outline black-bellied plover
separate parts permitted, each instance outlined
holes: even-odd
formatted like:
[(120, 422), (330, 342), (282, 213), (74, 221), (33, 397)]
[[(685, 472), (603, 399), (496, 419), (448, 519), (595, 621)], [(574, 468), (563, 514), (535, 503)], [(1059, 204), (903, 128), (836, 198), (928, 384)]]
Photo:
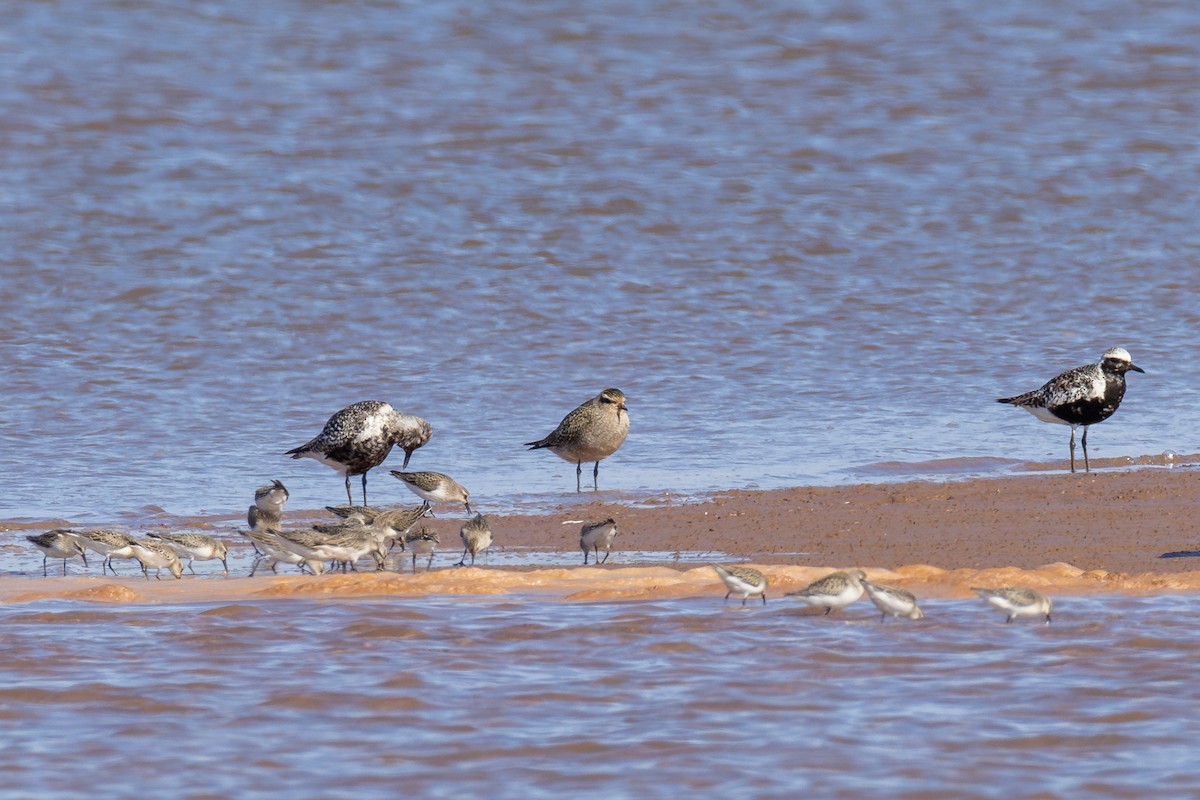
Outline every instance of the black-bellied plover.
[(473, 513), (469, 504), (469, 491), (448, 475), (436, 472), (415, 472), (409, 473), (393, 470), (389, 473), (400, 480), (414, 493), (424, 500), (423, 508), (428, 511), (434, 503), (463, 503), (467, 513)]
[(764, 606), (766, 602), (766, 591), (768, 587), (768, 582), (765, 576), (759, 571), (748, 567), (730, 566), (710, 564), (728, 589), (725, 599), (726, 603), (732, 594), (737, 593), (742, 594), (742, 606), (746, 605), (747, 599), (752, 596), (760, 596)]
[(175, 551), (162, 539), (147, 538), (135, 541), (132, 546), (133, 557), (140, 562), (144, 575), (148, 579), (148, 568), (152, 567), (156, 569), (156, 579), (161, 579), (161, 569), (165, 566), (176, 579), (182, 578), (183, 567), (182, 563)]
[(210, 535), (193, 532), (170, 533), (166, 532), (152, 532), (147, 534), (148, 538), (160, 539), (173, 549), (182, 562), (186, 558), (188, 570), (195, 574), (192, 561), (221, 560), (225, 574), (228, 574), (228, 548), (224, 542)]
[(918, 605), (915, 597), (912, 593), (900, 588), (871, 582), (864, 579), (860, 581), (873, 604), (881, 611), (881, 622), (885, 622), (888, 616), (896, 618), (903, 617), (914, 620), (922, 619), (925, 615)]
[(593, 488), (598, 490), (598, 473), (600, 461), (616, 452), (625, 440), (629, 430), (629, 419), (626, 408), (626, 397), (620, 389), (608, 388), (595, 397), (582, 404), (565, 416), (554, 431), (541, 440), (524, 443), (532, 450), (546, 448), (565, 460), (576, 464), (577, 482), (577, 491), (581, 491), (582, 463), (594, 461)]
[(465, 522), (460, 531), (460, 536), (464, 545), (464, 552), (461, 560), (455, 566), (465, 566), (466, 558), (469, 552), (471, 559), (471, 565), (474, 566), (476, 555), (484, 551), (492, 544), (493, 536), (487, 518), (481, 514), (477, 514), (474, 518)]
[(397, 412), (389, 403), (377, 401), (360, 401), (339, 411), (329, 418), (320, 434), (310, 442), (286, 452), (294, 458), (310, 457), (331, 467), (344, 476), (348, 503), (353, 504), (350, 483), (350, 476), (362, 475), (363, 505), (367, 505), (366, 492), (367, 472), (384, 462), (394, 445), (400, 446), (405, 452), (404, 468), (406, 468), (413, 451), (427, 443), (432, 435), (432, 429), (428, 422), (418, 417)]
[(863, 580), (867, 577), (862, 570), (850, 570), (831, 573), (821, 578), (800, 590), (789, 593), (785, 596), (795, 597), (815, 607), (823, 607), (827, 616), (832, 610), (843, 608), (858, 600), (864, 592)]
[(412, 555), (412, 567), (414, 574), (416, 570), (416, 564), (418, 556), (428, 555), (427, 570), (431, 569), (432, 561), (440, 539), (437, 531), (427, 527), (422, 527), (415, 530), (410, 531), (405, 535), (406, 544)]
[(49, 558), (61, 559), (63, 563), (63, 575), (67, 575), (67, 560), (77, 556), (82, 558), (85, 567), (87, 566), (86, 547), (72, 531), (65, 529), (58, 529), (35, 535), (27, 535), (26, 539), (43, 552), (43, 575), (48, 576), (47, 562)]
[[(605, 563), (611, 552), (613, 541), (618, 531), (616, 522), (612, 517), (604, 520), (587, 522), (582, 524), (580, 535), (580, 546), (584, 556), (584, 565), (588, 564), (589, 554), (595, 552), (595, 564)], [(599, 557), (599, 549), (605, 549), (605, 555), (602, 561)]]
[(1133, 371), (1144, 373), (1143, 369), (1133, 364), (1130, 355), (1125, 349), (1117, 347), (1104, 351), (1099, 363), (1086, 365), (1063, 372), (1035, 390), (1009, 398), (998, 398), (997, 402), (1016, 406), (1025, 409), (1042, 421), (1071, 425), (1070, 450), (1071, 472), (1075, 472), (1075, 428), (1083, 426), (1082, 445), (1086, 471), (1090, 471), (1087, 449), (1087, 432), (1089, 426), (1104, 421), (1116, 411), (1121, 402), (1126, 389), (1126, 372)]
[(1035, 590), (1023, 587), (1006, 587), (991, 589), (971, 587), (971, 590), (988, 603), (1006, 613), (1006, 623), (1012, 623), (1015, 618), (1025, 616), (1043, 616), (1047, 625), (1051, 623), (1051, 599)]

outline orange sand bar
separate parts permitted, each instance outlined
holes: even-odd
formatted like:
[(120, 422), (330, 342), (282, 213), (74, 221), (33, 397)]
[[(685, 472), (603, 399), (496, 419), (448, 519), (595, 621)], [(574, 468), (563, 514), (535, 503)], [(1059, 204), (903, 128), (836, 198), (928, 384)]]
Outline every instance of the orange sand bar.
[[(69, 577), (40, 577), (40, 559), (30, 554), (30, 577), (0, 578), (0, 602), (20, 602), (53, 597), (115, 602), (217, 602), (257, 598), (286, 598), (534, 595), (568, 601), (694, 597), (725, 594), (713, 570), (699, 563), (621, 564), (621, 550), (673, 552), (721, 551), (760, 568), (771, 581), (769, 596), (778, 597), (835, 568), (863, 567), (872, 580), (898, 585), (926, 597), (966, 597), (970, 586), (1028, 585), (1061, 594), (1194, 592), (1200, 590), (1200, 556), (1160, 558), (1163, 553), (1200, 550), (1194, 517), (1200, 505), (1200, 471), (1179, 468), (1100, 471), (1089, 474), (1044, 474), (943, 483), (922, 482), (730, 492), (705, 502), (632, 508), (603, 502), (569, 506), (559, 514), (491, 517), (497, 546), (578, 555), (578, 525), (563, 520), (616, 517), (620, 528), (615, 553), (605, 567), (444, 567), (412, 575), (393, 572), (336, 574), (314, 577), (295, 574), (148, 580), (138, 577), (104, 578), (73, 565)], [(442, 533), (442, 565), (456, 549), (461, 518), (439, 518), (428, 522)], [(210, 526), (216, 531), (231, 530), (231, 521), (185, 520), (187, 527)], [(289, 525), (321, 516), (311, 512), (289, 514)], [(197, 571), (212, 572), (213, 563), (197, 565)]]

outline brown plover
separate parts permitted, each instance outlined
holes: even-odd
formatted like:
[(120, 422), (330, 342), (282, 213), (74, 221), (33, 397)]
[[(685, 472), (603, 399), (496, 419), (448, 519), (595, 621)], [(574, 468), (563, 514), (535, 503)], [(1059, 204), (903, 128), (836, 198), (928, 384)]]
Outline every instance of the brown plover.
[(971, 587), (971, 590), (988, 603), (1006, 613), (1006, 623), (1012, 623), (1015, 618), (1023, 616), (1044, 616), (1046, 624), (1051, 623), (1051, 599), (1035, 590), (1023, 587), (1008, 587), (989, 589)]
[(1013, 405), (1027, 410), (1042, 421), (1071, 425), (1070, 450), (1071, 473), (1075, 473), (1075, 428), (1083, 426), (1082, 445), (1086, 471), (1090, 471), (1086, 444), (1088, 427), (1109, 418), (1119, 407), (1126, 389), (1126, 372), (1133, 371), (1144, 373), (1143, 369), (1133, 364), (1130, 355), (1125, 349), (1117, 347), (1105, 351), (1099, 363), (1086, 365), (1063, 372), (1035, 390), (1009, 398), (998, 398), (997, 402)]
[[(611, 552), (614, 538), (618, 532), (615, 519), (609, 518), (604, 520), (583, 523), (580, 534), (580, 546), (584, 556), (584, 565), (588, 564), (589, 554), (595, 552), (595, 564), (605, 563)], [(600, 548), (606, 551), (603, 560), (600, 559), (599, 552)]]
[(581, 491), (582, 463), (594, 461), (593, 488), (598, 489), (599, 462), (617, 451), (624, 441), (629, 431), (629, 419), (626, 408), (626, 397), (620, 389), (608, 388), (595, 397), (582, 404), (565, 416), (554, 431), (541, 440), (525, 443), (531, 450), (547, 448), (564, 460), (577, 464), (577, 491)]
[(823, 607), (827, 616), (832, 610), (843, 608), (858, 600), (864, 592), (863, 580), (867, 577), (862, 570), (851, 570), (844, 572), (834, 572), (819, 579), (803, 589), (789, 593), (785, 596), (795, 597), (815, 607)]
[(725, 596), (725, 602), (733, 593), (740, 593), (742, 597), (742, 606), (746, 604), (747, 599), (752, 596), (760, 596), (764, 606), (766, 602), (766, 592), (768, 585), (766, 577), (760, 572), (752, 568), (711, 564), (712, 567), (729, 590)]
[(320, 434), (310, 442), (286, 452), (294, 458), (310, 457), (331, 467), (344, 476), (348, 503), (353, 504), (350, 486), (350, 476), (362, 475), (363, 504), (367, 506), (366, 493), (367, 472), (384, 462), (394, 445), (398, 445), (405, 451), (404, 468), (406, 468), (413, 451), (427, 443), (432, 435), (431, 425), (423, 419), (398, 412), (386, 402), (374, 401), (360, 401), (339, 411), (329, 418)]

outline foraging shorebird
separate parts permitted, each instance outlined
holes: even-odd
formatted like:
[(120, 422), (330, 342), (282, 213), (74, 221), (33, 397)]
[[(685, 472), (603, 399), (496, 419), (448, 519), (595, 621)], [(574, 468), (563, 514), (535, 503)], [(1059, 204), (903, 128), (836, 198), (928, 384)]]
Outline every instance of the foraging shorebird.
[(423, 510), (429, 510), (435, 502), (451, 503), (460, 502), (464, 504), (467, 513), (472, 513), (469, 503), (469, 491), (448, 475), (436, 472), (415, 472), (409, 473), (393, 470), (389, 473), (400, 480), (414, 493), (424, 500)]
[(34, 535), (27, 535), (26, 539), (43, 552), (43, 571), (44, 577), (48, 575), (47, 562), (49, 558), (61, 559), (63, 563), (63, 575), (67, 575), (67, 560), (77, 556), (81, 557), (86, 568), (87, 565), (86, 548), (72, 531), (65, 529), (57, 529), (45, 533)]
[(922, 619), (925, 615), (918, 605), (915, 597), (911, 592), (895, 587), (862, 580), (861, 582), (868, 596), (873, 603), (881, 612), (881, 622), (885, 622), (889, 615), (895, 618), (903, 617), (915, 620)]
[(259, 527), (241, 533), (250, 539), (255, 548), (256, 554), (249, 577), (253, 577), (260, 565), (264, 565), (277, 574), (277, 563), (293, 564), (298, 566), (302, 571), (306, 568), (314, 574), (321, 574), (324, 570), (324, 562), (316, 559), (307, 559), (285, 547), (278, 534), (278, 529)]
[(729, 590), (725, 596), (726, 602), (733, 593), (742, 593), (742, 606), (746, 604), (747, 599), (752, 596), (761, 596), (763, 605), (766, 605), (766, 591), (768, 584), (766, 577), (760, 572), (752, 568), (711, 564), (712, 567)]
[(867, 577), (862, 570), (851, 570), (844, 572), (834, 572), (819, 579), (803, 589), (789, 593), (785, 596), (796, 597), (812, 606), (825, 608), (825, 616), (833, 610), (843, 608), (858, 600), (864, 592), (863, 580)]
[(1071, 473), (1075, 472), (1075, 429), (1083, 426), (1082, 445), (1086, 472), (1090, 472), (1087, 450), (1087, 434), (1089, 426), (1104, 421), (1116, 411), (1121, 402), (1126, 389), (1126, 374), (1129, 370), (1144, 373), (1143, 369), (1133, 364), (1130, 355), (1125, 349), (1117, 347), (1104, 351), (1099, 363), (1078, 367), (1059, 374), (1038, 389), (1009, 398), (998, 398), (997, 402), (1024, 408), (1042, 421), (1071, 425), (1070, 452)]
[(408, 532), (405, 537), (407, 545), (412, 555), (412, 567), (414, 574), (416, 570), (416, 563), (419, 555), (428, 555), (427, 570), (431, 569), (432, 559), (440, 541), (439, 534), (434, 529), (422, 527), (416, 530)]
[(460, 530), (460, 536), (464, 544), (464, 552), (461, 560), (455, 566), (465, 566), (466, 557), (469, 552), (471, 559), (471, 565), (474, 566), (476, 555), (484, 551), (491, 545), (493, 537), (487, 518), (481, 514), (477, 514), (474, 518), (466, 522)]
[(629, 430), (629, 419), (626, 408), (626, 397), (620, 389), (608, 388), (595, 397), (582, 404), (564, 417), (555, 430), (543, 439), (524, 444), (532, 450), (547, 448), (564, 460), (576, 463), (577, 483), (577, 492), (581, 491), (582, 463), (594, 461), (593, 478), (593, 488), (598, 490), (598, 473), (600, 461), (616, 452), (625, 440)]
[(1022, 587), (1007, 587), (990, 589), (971, 587), (971, 590), (988, 603), (1006, 613), (1006, 623), (1012, 623), (1015, 618), (1023, 616), (1044, 616), (1046, 624), (1051, 623), (1051, 599), (1035, 590)]
[(103, 556), (102, 572), (112, 571), (114, 575), (118, 574), (111, 562), (112, 558), (136, 558), (132, 547), (137, 541), (133, 536), (124, 532), (112, 529), (87, 529), (73, 532), (84, 546), (97, 552)]
[(188, 570), (195, 574), (192, 564), (193, 560), (221, 560), (225, 574), (228, 574), (227, 558), (228, 554), (227, 544), (213, 536), (192, 532), (183, 533), (148, 533), (147, 537), (158, 539), (166, 543), (181, 560), (186, 559)]
[(148, 580), (148, 568), (152, 567), (156, 568), (156, 579), (161, 579), (161, 568), (166, 567), (176, 579), (181, 579), (183, 568), (182, 563), (175, 551), (164, 541), (160, 539), (147, 538), (142, 540), (135, 541), (132, 546), (133, 557), (140, 562), (145, 576)]
[[(581, 526), (580, 545), (584, 555), (584, 565), (588, 565), (589, 553), (595, 552), (595, 564), (605, 563), (610, 554), (615, 536), (618, 532), (615, 519), (609, 518), (601, 521), (586, 522)], [(599, 549), (605, 549), (605, 555), (602, 561), (599, 556)]]
[(320, 434), (310, 442), (286, 452), (294, 458), (310, 457), (329, 466), (345, 477), (348, 504), (353, 504), (349, 478), (356, 475), (362, 475), (363, 505), (367, 505), (366, 492), (367, 472), (384, 462), (394, 445), (398, 445), (406, 452), (402, 469), (406, 468), (413, 451), (427, 443), (432, 435), (432, 429), (428, 422), (418, 417), (397, 412), (389, 403), (377, 401), (361, 401), (342, 409), (329, 418)]

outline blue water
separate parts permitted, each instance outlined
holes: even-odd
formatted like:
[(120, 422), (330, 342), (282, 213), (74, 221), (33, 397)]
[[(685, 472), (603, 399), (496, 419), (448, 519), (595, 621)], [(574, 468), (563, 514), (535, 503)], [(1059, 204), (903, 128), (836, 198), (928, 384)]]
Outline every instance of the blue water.
[[(1094, 459), (1200, 451), (1188, 401), (1200, 388), (1194, 361), (1200, 299), (1190, 260), (1197, 243), (1198, 7), (1186, 2), (872, 4), (819, 2), (375, 4), (168, 2), (0, 3), (0, 213), (1, 517), (101, 521), (161, 509), (179, 515), (244, 510), (256, 486), (277, 477), (292, 489), (292, 508), (316, 508), (343, 497), (341, 479), (320, 464), (281, 456), (314, 435), (332, 412), (359, 399), (383, 399), (432, 421), (436, 434), (412, 465), (454, 474), (483, 511), (552, 504), (573, 488), (572, 466), (519, 444), (547, 433), (569, 409), (610, 385), (627, 392), (633, 433), (601, 470), (601, 487), (617, 498), (939, 475), (938, 459), (954, 474), (996, 474), (1029, 461), (1065, 461), (1068, 431), (993, 402), (1124, 345), (1141, 367), (1118, 414), (1088, 437)], [(399, 502), (408, 495), (381, 468), (370, 482), (378, 502)]]

